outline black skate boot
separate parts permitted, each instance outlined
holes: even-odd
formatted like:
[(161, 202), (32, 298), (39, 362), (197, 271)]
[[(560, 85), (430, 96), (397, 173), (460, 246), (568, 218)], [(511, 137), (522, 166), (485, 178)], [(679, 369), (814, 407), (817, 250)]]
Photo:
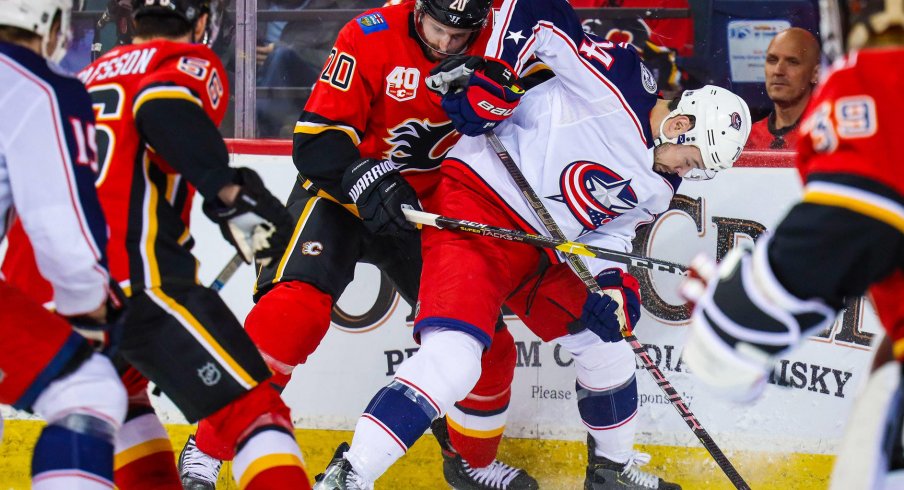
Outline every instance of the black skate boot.
[(312, 490), (373, 490), (373, 485), (368, 482), (355, 473), (351, 463), (344, 458), (344, 453), (349, 450), (349, 445), (343, 441), (338, 447), (334, 454), (334, 456), (324, 473), (320, 474), (315, 477), (315, 483)]
[(454, 490), (535, 490), (539, 488), (537, 481), (522, 469), (510, 466), (498, 460), (494, 460), (491, 464), (484, 468), (473, 468), (454, 450), (449, 440), (445, 417), (441, 417), (433, 422), (431, 429), (441, 447), (443, 458), (443, 473), (446, 481)]
[(180, 454), (178, 462), (178, 469), (181, 482), (185, 490), (215, 490), (218, 477), (222, 462), (208, 455), (200, 450), (196, 445), (194, 436), (190, 435)]
[(649, 462), (650, 456), (645, 453), (635, 452), (626, 463), (618, 463), (594, 454), (595, 441), (588, 435), (588, 463), (584, 485), (584, 490), (639, 490), (644, 489), (681, 490), (681, 486), (664, 480), (652, 474), (640, 470), (639, 467)]

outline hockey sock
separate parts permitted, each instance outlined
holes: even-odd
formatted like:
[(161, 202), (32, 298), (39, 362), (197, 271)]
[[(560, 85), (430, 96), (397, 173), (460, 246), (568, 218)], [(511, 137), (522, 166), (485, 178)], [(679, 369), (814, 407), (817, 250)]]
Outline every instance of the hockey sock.
[(359, 475), (372, 482), (378, 478), (397, 460), (403, 456), (408, 449), (426, 430), (434, 419), (439, 416), (439, 409), (428, 396), (416, 387), (396, 379), (386, 387), (377, 392), (357, 422), (351, 449), (346, 453), (346, 457)]
[(259, 428), (241, 443), (233, 463), (233, 475), (240, 489), (255, 490), (275, 489), (279, 488), (310, 489), (307, 475), (305, 471), (301, 452), (292, 434), (282, 427), (272, 426), (265, 426)]
[(607, 387), (592, 387), (578, 380), (576, 386), (579, 413), (595, 442), (595, 454), (619, 463), (625, 463), (633, 452), (633, 441), (637, 423), (636, 417), (637, 409), (637, 383), (633, 374), (629, 380), (619, 385)]
[(235, 455), (234, 444), (227, 441), (218, 435), (214, 426), (206, 418), (199, 421), (197, 430), (195, 436), (195, 441), (197, 448), (206, 454), (222, 461), (229, 461), (233, 459)]
[(358, 421), (351, 448), (345, 455), (360, 476), (372, 482), (381, 476), (426, 430), (434, 419), (442, 415), (455, 401), (464, 398), (476, 383), (480, 375), (480, 360), (484, 345), (470, 335), (461, 331), (448, 329), (426, 328), (421, 331), (421, 348), (415, 355), (403, 362), (397, 373), (395, 380), (376, 394)]
[(273, 371), (289, 376), (296, 365), (304, 363), (309, 355), (314, 352), (329, 328), (332, 303), (332, 297), (309, 284), (297, 281), (292, 281), (278, 284), (260, 298), (246, 318), (244, 326), (249, 336), (261, 352)]
[[(83, 415), (76, 415), (87, 428), (84, 432), (78, 432), (61, 425), (51, 424), (43, 430), (35, 446), (32, 463), (32, 489), (37, 490), (67, 490), (75, 488), (82, 490), (107, 489), (113, 488), (113, 444), (106, 436), (92, 433), (90, 426), (102, 422), (90, 420), (94, 417)], [(75, 419), (67, 418), (71, 423)]]
[(513, 378), (516, 361), (516, 354), (513, 337), (507, 329), (496, 331), (491, 347), (481, 358), (481, 375), (476, 385), (466, 397), (452, 406), (446, 414), (449, 436), (452, 446), (472, 468), (480, 468), (490, 465), (495, 459), (505, 426), (511, 394), (510, 386)]
[[(123, 490), (153, 490), (157, 489), (174, 490), (181, 490), (182, 486), (173, 458), (173, 448), (167, 433), (154, 412), (133, 415), (133, 407), (130, 406), (130, 413), (122, 428), (117, 432), (115, 444), (114, 475), (116, 486)], [(150, 407), (143, 407), (147, 411)]]

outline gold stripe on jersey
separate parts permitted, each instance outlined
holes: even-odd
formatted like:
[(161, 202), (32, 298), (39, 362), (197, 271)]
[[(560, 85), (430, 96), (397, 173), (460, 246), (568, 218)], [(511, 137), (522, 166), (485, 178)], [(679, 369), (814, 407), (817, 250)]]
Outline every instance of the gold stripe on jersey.
[(357, 217), (360, 217), (358, 210), (356, 205), (342, 203), (337, 199), (328, 193), (318, 188), (309, 180), (305, 180), (301, 185), (306, 190), (314, 193), (318, 197), (324, 198), (342, 206)]
[(815, 181), (807, 184), (804, 189), (803, 202), (822, 205), (840, 207), (869, 217), (887, 224), (904, 233), (904, 206), (893, 200), (859, 188), (839, 184), (820, 181)]
[(158, 190), (150, 178), (151, 161), (147, 153), (143, 152), (141, 157), (142, 163), (142, 175), (144, 182), (144, 194), (142, 214), (142, 226), (141, 253), (144, 271), (144, 282), (146, 287), (158, 287), (161, 283), (155, 245), (157, 240), (158, 225), (157, 214), (158, 200), (159, 202)]
[(169, 296), (160, 287), (146, 288), (147, 296), (162, 309), (178, 321), (199, 343), (231, 376), (238, 383), (246, 389), (250, 389), (258, 384), (254, 379), (216, 340), (210, 333), (191, 313), (188, 309)]
[(297, 222), (291, 238), (290, 243), (280, 261), (272, 281), (273, 284), (277, 284), (281, 279), (290, 257), (296, 248), (297, 242), (306, 223), (311, 214), (314, 207), (322, 198), (314, 197), (307, 202)]
[(320, 124), (309, 122), (298, 121), (295, 126), (294, 133), (302, 133), (311, 135), (315, 135), (330, 130), (340, 131), (346, 134), (351, 140), (355, 146), (360, 145), (361, 141), (357, 133), (353, 128), (348, 126), (334, 125)]
[(136, 98), (133, 107), (133, 116), (137, 113), (142, 104), (148, 101), (158, 99), (180, 99), (190, 101), (203, 108), (203, 102), (197, 97), (186, 87), (172, 86), (155, 86), (144, 89)]
[(166, 183), (165, 198), (171, 205), (175, 206), (175, 199), (178, 186), (180, 180), (179, 175), (175, 174), (166, 174)]

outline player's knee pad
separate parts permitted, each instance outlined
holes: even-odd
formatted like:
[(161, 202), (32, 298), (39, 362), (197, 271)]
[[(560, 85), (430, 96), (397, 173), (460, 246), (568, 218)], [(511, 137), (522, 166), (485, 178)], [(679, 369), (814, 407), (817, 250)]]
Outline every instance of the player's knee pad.
[(579, 412), (583, 421), (590, 429), (597, 430), (616, 427), (633, 417), (637, 410), (638, 402), (637, 384), (635, 377), (635, 364), (632, 351), (626, 342), (603, 342), (593, 333), (585, 330), (556, 340), (572, 354), (577, 371), (576, 390)]
[(451, 404), (465, 397), (475, 385), (481, 373), (481, 359), (483, 344), (473, 337), (461, 331), (436, 329), (425, 329), (421, 334), (421, 346), (417, 353), (403, 363), (396, 374), (396, 378), (407, 384), (411, 384), (434, 400), (438, 408), (438, 416), (444, 414)]
[(289, 374), (296, 365), (304, 363), (309, 355), (313, 353), (328, 330), (332, 306), (332, 297), (311, 285), (297, 280), (278, 284), (260, 298), (245, 320), (245, 330), (260, 350), (271, 369), (282, 374)]
[(276, 390), (267, 383), (262, 383), (205, 419), (210, 423), (221, 442), (229, 447), (237, 447), (256, 431), (269, 426), (276, 427), (292, 432), (293, 428), (289, 409), (285, 404)]
[(39, 396), (33, 406), (35, 412), (41, 416), (51, 425), (59, 425), (75, 432), (88, 434), (108, 441), (112, 444), (115, 433), (121, 426), (125, 418), (127, 406), (126, 391), (109, 359), (99, 354), (93, 354), (72, 373), (49, 384)]

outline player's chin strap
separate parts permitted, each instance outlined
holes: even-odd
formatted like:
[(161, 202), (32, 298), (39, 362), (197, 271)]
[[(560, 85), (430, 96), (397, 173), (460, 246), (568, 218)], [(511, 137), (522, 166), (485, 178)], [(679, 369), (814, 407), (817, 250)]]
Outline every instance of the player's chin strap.
[[(624, 337), (649, 373), (695, 435), (736, 488), (746, 490), (750, 488), (709, 434), (702, 426), (679, 394), (652, 360), (647, 352), (634, 335), (630, 334)], [(552, 217), (540, 198), (532, 188), (502, 143), (492, 130), (485, 134), (489, 144), (513, 179), (527, 201), (537, 214), (546, 229), (555, 239), (565, 241), (567, 239)], [(577, 255), (567, 254), (567, 259), (572, 268), (591, 292), (597, 293), (601, 291), (599, 286), (582, 260)]]
[[(670, 112), (661, 122), (659, 128), (659, 136), (654, 139), (654, 146), (657, 147), (667, 143), (676, 144), (683, 144), (694, 128), (673, 138), (667, 138), (665, 135), (665, 123), (673, 117), (682, 115), (677, 109)], [(694, 168), (688, 171), (682, 178), (690, 181), (700, 181), (713, 179), (718, 171), (709, 168), (703, 169)], [(696, 146), (692, 143), (688, 144)]]

